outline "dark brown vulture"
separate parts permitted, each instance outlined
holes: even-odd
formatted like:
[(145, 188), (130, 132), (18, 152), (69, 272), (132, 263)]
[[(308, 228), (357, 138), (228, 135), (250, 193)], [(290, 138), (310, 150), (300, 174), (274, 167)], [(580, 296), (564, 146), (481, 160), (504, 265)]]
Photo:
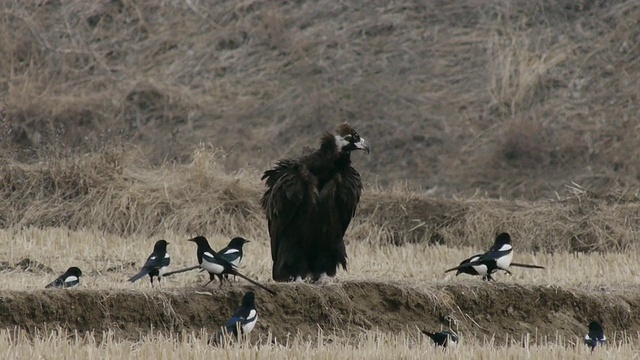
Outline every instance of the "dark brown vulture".
[(290, 158), (279, 160), (273, 169), (265, 171), (262, 179), (266, 181), (267, 189), (262, 198), (261, 204), (266, 214), (271, 242), (271, 251), (273, 263), (272, 276), (276, 282), (301, 281), (310, 275), (315, 282), (327, 276), (334, 277), (340, 264), (346, 271), (347, 265), (347, 255), (343, 237), (348, 226), (355, 213), (362, 190), (360, 175), (351, 165), (350, 151), (361, 150), (370, 151), (369, 144), (350, 126), (345, 123), (322, 136), (319, 149), (294, 159)]

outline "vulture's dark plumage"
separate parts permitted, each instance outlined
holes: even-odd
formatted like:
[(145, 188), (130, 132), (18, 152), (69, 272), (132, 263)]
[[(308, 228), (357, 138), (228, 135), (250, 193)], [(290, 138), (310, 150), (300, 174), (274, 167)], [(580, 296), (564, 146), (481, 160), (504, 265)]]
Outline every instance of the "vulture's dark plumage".
[(268, 221), (273, 266), (272, 275), (274, 280), (282, 282), (294, 280), (300, 281), (310, 275), (315, 282), (325, 276), (335, 276), (338, 266), (347, 267), (347, 256), (343, 238), (346, 230), (355, 213), (363, 187), (359, 174), (351, 165), (350, 152), (356, 150), (370, 151), (369, 145), (353, 128), (346, 124), (342, 124), (333, 131), (325, 134), (320, 140), (320, 148), (295, 159), (291, 158), (279, 160), (274, 168), (265, 172), (262, 179), (266, 181), (267, 189), (262, 198), (262, 205)]

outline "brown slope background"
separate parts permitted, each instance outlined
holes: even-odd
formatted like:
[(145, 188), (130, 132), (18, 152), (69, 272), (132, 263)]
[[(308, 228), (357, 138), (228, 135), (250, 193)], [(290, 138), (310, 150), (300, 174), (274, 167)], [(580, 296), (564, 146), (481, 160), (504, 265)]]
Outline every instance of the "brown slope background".
[(340, 4), (333, 1), (299, 1), (135, 2), (118, 1), (68, 2), (44, 1), (4, 2), (0, 30), (0, 96), (4, 96), (4, 147), (19, 146), (19, 157), (31, 159), (58, 143), (70, 152), (87, 152), (111, 142), (133, 143), (155, 165), (169, 159), (183, 163), (200, 143), (209, 144), (226, 152), (225, 169), (264, 168), (281, 156), (298, 154), (304, 145), (314, 144), (321, 133), (346, 120), (374, 145), (372, 155), (357, 160), (366, 180), (383, 184), (405, 181), (414, 188), (431, 189), (442, 195), (484, 193), (491, 196), (536, 198), (550, 194), (572, 181), (586, 187), (639, 186), (638, 162), (640, 136), (638, 86), (640, 82), (640, 7), (636, 1), (559, 0), (503, 2), (460, 0), (425, 3), (410, 1), (354, 1)]

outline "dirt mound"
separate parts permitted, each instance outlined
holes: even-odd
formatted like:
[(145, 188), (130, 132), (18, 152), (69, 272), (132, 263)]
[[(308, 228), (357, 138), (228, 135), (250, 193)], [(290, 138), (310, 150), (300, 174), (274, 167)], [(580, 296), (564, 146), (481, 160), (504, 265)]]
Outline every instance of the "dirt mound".
[[(416, 326), (422, 329), (438, 329), (452, 325), (467, 337), (503, 339), (507, 336), (517, 338), (526, 333), (537, 334), (540, 339), (558, 334), (570, 338), (583, 335), (587, 323), (594, 319), (602, 321), (609, 332), (640, 331), (640, 316), (633, 309), (640, 305), (640, 292), (565, 289), (551, 286), (526, 287), (514, 285), (473, 282), (417, 288), (395, 284), (364, 282), (348, 282), (326, 286), (279, 284), (268, 285), (279, 293), (274, 297), (260, 290), (256, 295), (260, 319), (256, 328), (256, 333), (265, 335), (270, 332), (281, 341), (289, 335), (302, 334), (315, 338), (319, 327), (326, 332), (351, 334), (376, 328), (384, 332), (417, 331)], [(151, 331), (169, 332), (206, 329), (211, 333), (230, 316), (238, 305), (245, 290), (237, 287), (232, 290), (214, 290), (209, 294), (199, 294), (200, 288), (188, 288), (171, 290), (117, 291), (93, 291), (89, 290), (65, 291), (0, 292), (0, 326), (7, 328), (18, 326), (32, 332), (56, 326), (79, 331), (99, 331), (114, 330), (118, 337), (135, 339)]]

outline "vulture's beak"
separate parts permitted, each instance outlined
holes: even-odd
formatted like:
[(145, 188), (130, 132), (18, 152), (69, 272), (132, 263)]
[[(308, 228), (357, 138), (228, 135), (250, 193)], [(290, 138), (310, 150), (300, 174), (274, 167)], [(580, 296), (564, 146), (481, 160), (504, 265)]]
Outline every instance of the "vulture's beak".
[(368, 142), (363, 138), (361, 137), (359, 142), (355, 143), (356, 149), (363, 150), (367, 152), (368, 155), (370, 152), (370, 146)]

